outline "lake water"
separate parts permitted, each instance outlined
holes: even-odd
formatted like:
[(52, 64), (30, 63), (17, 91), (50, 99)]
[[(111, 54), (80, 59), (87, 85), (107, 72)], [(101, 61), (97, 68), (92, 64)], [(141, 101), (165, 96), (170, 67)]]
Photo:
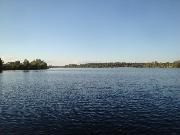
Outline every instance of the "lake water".
[(0, 74), (0, 135), (11, 135), (31, 134), (35, 135), (44, 134), (51, 135), (55, 134), (64, 135), (91, 135), (95, 134), (100, 135), (118, 135), (122, 134), (135, 135), (145, 134), (154, 135), (165, 134), (180, 135), (180, 69), (155, 69), (131, 68), (97, 69), (65, 69), (53, 69), (38, 71), (5, 71)]

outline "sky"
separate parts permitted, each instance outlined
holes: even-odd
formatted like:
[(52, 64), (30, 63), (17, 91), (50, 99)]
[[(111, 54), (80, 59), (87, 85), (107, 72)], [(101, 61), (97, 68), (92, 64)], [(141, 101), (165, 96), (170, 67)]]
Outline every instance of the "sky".
[(162, 62), (180, 60), (180, 0), (0, 0), (0, 56), (5, 62), (10, 61), (27, 59), (31, 60), (39, 58), (47, 62), (52, 65), (63, 65), (71, 63), (78, 64), (82, 63), (95, 62), (145, 62), (158, 61)]

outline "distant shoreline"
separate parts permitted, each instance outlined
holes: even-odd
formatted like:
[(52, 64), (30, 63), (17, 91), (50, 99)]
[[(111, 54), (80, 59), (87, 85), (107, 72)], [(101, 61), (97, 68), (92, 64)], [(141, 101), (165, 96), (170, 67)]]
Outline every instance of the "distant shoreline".
[(23, 71), (30, 70), (43, 70), (51, 68), (117, 68), (124, 67), (141, 68), (180, 68), (180, 59), (179, 61), (171, 62), (157, 62), (157, 61), (146, 63), (135, 63), (117, 62), (99, 63), (95, 63), (77, 64), (70, 64), (63, 66), (55, 66), (49, 65), (48, 67), (47, 63), (42, 60), (38, 59), (34, 60), (30, 62), (29, 62), (26, 58), (22, 64), (20, 61), (10, 62), (4, 64), (0, 57), (0, 71), (15, 70), (25, 70)]
[(71, 64), (63, 66), (49, 66), (49, 68), (111, 68), (126, 67), (142, 68), (180, 68), (180, 61), (176, 61), (172, 63), (168, 62), (164, 63), (155, 61), (156, 62), (144, 63), (131, 63), (121, 62), (117, 62), (101, 63), (94, 63), (78, 64)]
[[(156, 69), (154, 68), (167, 69), (175, 69), (179, 67), (164, 67), (166, 68), (160, 67), (51, 67), (47, 69), (56, 69), (61, 68), (72, 69), (70, 68), (75, 69), (103, 69), (108, 68), (106, 69), (120, 68), (138, 68), (136, 69), (140, 68), (139, 69), (145, 68)], [(44, 70), (46, 70), (45, 68)]]

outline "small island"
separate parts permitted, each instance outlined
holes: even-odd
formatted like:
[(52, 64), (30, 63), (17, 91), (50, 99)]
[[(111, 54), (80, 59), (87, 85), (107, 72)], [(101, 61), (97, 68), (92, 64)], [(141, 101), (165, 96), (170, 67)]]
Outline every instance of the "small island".
[(0, 71), (5, 70), (35, 70), (48, 69), (47, 63), (40, 59), (37, 59), (30, 62), (26, 59), (22, 62), (24, 63), (22, 63), (19, 61), (12, 62), (8, 62), (4, 64), (3, 60), (0, 58)]

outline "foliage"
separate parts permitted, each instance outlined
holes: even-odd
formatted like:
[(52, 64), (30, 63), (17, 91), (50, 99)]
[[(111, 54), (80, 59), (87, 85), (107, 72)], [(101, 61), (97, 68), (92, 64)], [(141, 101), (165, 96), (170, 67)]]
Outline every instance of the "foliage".
[(66, 68), (108, 68), (123, 67), (129, 67), (144, 68), (180, 68), (180, 61), (177, 61), (173, 63), (168, 62), (164, 63), (160, 63), (156, 61), (155, 62), (145, 63), (127, 63), (123, 62), (109, 63), (91, 63), (76, 65), (78, 64), (71, 64), (63, 66)]
[(2, 71), (3, 67), (3, 62), (0, 57), (0, 71)]
[(37, 59), (33, 61), (30, 63), (30, 68), (33, 69), (47, 69), (47, 63), (46, 63), (43, 61), (39, 59)]
[[(70, 68), (107, 68), (124, 67), (128, 67), (145, 68), (180, 68), (180, 61), (176, 61), (172, 63), (169, 62), (163, 63), (155, 61), (156, 62), (144, 63), (134, 63), (118, 62), (112, 63), (114, 62), (106, 63), (95, 63), (79, 64), (80, 65), (75, 64), (71, 64), (63, 66), (61, 67)], [(5, 70), (33, 70), (46, 69), (48, 68), (47, 63), (41, 60), (42, 59), (37, 59), (30, 62), (26, 59), (25, 59), (22, 64), (20, 61), (10, 62), (3, 64), (3, 62), (0, 57), (0, 71)], [(53, 67), (52, 65), (51, 67)]]
[(29, 62), (26, 58), (23, 63), (19, 62), (21, 61), (9, 62), (3, 65), (3, 70), (33, 70), (42, 69), (46, 69), (48, 68), (47, 63), (39, 59), (33, 60), (35, 61)]
[(29, 69), (30, 67), (30, 63), (26, 58), (23, 63), (25, 69)]
[(174, 63), (174, 67), (180, 68), (180, 61), (175, 61)]

